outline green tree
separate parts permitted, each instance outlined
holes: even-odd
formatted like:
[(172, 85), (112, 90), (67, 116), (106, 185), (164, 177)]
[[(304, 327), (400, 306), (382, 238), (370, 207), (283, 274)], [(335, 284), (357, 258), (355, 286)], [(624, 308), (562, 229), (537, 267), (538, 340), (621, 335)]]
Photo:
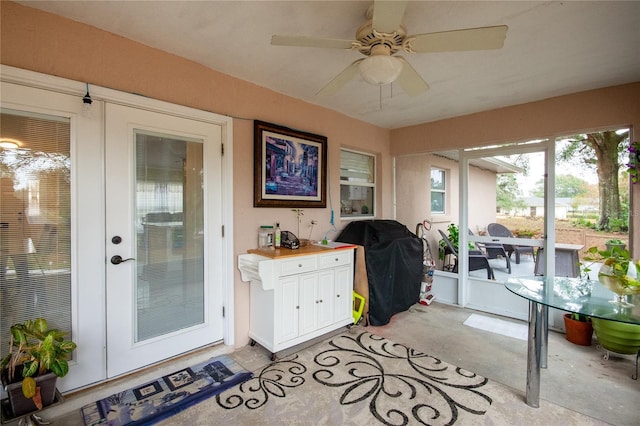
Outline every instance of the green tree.
[(611, 222), (617, 223), (624, 220), (619, 191), (618, 178), (620, 166), (623, 162), (623, 157), (629, 142), (628, 131), (621, 132), (613, 131), (600, 132), (573, 136), (565, 147), (558, 152), (557, 161), (573, 162), (578, 161), (582, 166), (595, 167), (598, 178), (599, 210), (598, 230), (611, 230)]
[[(555, 196), (561, 198), (575, 198), (587, 194), (589, 183), (572, 175), (566, 175), (560, 174), (556, 175), (555, 188)], [(544, 197), (544, 180), (541, 179), (536, 183), (531, 195), (538, 197)]]
[(498, 174), (497, 179), (496, 202), (498, 207), (506, 211), (509, 211), (515, 208), (524, 206), (524, 202), (522, 198), (522, 192), (514, 174)]

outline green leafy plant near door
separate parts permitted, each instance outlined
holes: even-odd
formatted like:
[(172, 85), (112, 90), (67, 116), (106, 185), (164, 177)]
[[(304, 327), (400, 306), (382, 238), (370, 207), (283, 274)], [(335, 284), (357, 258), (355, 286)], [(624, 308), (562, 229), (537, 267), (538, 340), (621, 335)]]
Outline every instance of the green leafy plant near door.
[[(22, 323), (12, 325), (9, 352), (0, 362), (0, 368), (5, 386), (22, 381), (21, 388), (24, 398), (31, 399), (38, 410), (53, 400), (53, 396), (41, 395), (38, 378), (53, 373), (53, 378), (64, 377), (69, 371), (68, 359), (71, 353), (76, 349), (77, 345), (73, 342), (64, 338), (66, 333), (56, 329), (49, 329), (47, 321), (43, 318), (38, 318), (34, 320), (28, 320)], [(55, 381), (52, 389), (55, 394)], [(13, 394), (8, 391), (10, 400)], [(18, 415), (15, 409), (13, 415)]]

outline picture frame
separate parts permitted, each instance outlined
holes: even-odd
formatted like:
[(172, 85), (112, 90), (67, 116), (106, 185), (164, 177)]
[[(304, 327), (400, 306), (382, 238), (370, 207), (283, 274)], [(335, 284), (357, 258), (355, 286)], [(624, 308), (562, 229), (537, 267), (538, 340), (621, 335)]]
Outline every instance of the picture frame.
[(297, 130), (271, 123), (255, 120), (254, 125), (254, 207), (318, 208), (326, 208), (327, 154), (327, 137)]

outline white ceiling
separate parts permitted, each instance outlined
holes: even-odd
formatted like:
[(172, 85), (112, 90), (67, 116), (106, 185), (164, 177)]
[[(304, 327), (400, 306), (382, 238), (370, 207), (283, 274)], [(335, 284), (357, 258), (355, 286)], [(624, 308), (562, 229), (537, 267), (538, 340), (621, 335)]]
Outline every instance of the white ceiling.
[(640, 81), (640, 1), (418, 1), (407, 4), (404, 22), (408, 35), (503, 24), (509, 27), (504, 47), (499, 50), (448, 53), (402, 54), (430, 86), (429, 90), (413, 98), (409, 97), (396, 85), (378, 87), (367, 84), (358, 76), (332, 97), (316, 97), (315, 93), (352, 62), (363, 57), (356, 51), (301, 47), (270, 46), (271, 35), (303, 35), (353, 40), (356, 28), (365, 22), (364, 13), (372, 1), (20, 1), (25, 5), (68, 17), (189, 59), (222, 72), (290, 96), (340, 112), (357, 119), (387, 128), (397, 128), (592, 89)]

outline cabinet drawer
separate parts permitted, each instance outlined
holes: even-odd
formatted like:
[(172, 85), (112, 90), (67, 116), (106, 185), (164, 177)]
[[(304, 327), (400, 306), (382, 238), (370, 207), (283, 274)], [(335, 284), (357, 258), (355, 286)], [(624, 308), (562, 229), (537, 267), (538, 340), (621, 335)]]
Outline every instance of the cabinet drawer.
[(283, 261), (281, 262), (280, 275), (281, 276), (309, 272), (317, 270), (317, 263), (316, 256), (302, 256), (294, 259)]
[(322, 255), (318, 255), (319, 263), (319, 268), (321, 269), (339, 266), (344, 265), (351, 263), (353, 256), (353, 250), (341, 250), (330, 254)]

